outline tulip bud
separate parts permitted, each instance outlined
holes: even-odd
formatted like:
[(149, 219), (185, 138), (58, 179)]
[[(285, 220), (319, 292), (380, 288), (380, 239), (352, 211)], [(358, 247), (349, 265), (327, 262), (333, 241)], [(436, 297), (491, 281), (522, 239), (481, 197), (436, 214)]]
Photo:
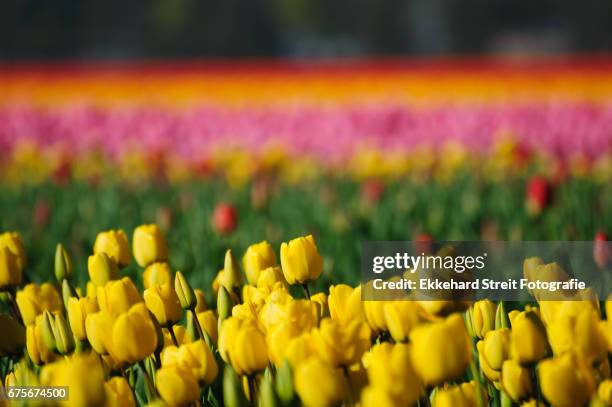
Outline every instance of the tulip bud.
[(55, 327), (54, 332), (56, 346), (59, 353), (63, 355), (66, 355), (74, 350), (75, 344), (73, 336), (68, 324), (62, 314), (58, 314), (55, 316), (54, 327)]
[(256, 285), (261, 271), (270, 267), (276, 266), (276, 257), (270, 244), (266, 241), (262, 241), (262, 242), (249, 246), (243, 258), (243, 266), (248, 280), (251, 285)]
[(8, 248), (0, 247), (0, 289), (21, 284), (22, 278), (22, 271), (19, 267), (17, 258)]
[(524, 311), (517, 314), (512, 320), (511, 341), (511, 352), (512, 358), (524, 365), (534, 363), (542, 359), (546, 354), (548, 350), (548, 343), (546, 337), (546, 331), (538, 315), (532, 311)]
[(217, 297), (217, 309), (219, 316), (219, 320), (222, 321), (229, 317), (231, 315), (231, 311), (233, 307), (233, 302), (228, 292), (225, 287), (221, 286)]
[(243, 276), (238, 263), (232, 253), (231, 249), (228, 249), (225, 254), (224, 267), (223, 278), (221, 282), (222, 286), (226, 288), (228, 292), (238, 292), (244, 283)]
[(471, 338), (477, 338), (473, 324), (473, 307), (469, 307), (465, 312), (463, 316), (464, 316), (464, 320), (468, 334)]
[(200, 339), (199, 336), (198, 331), (195, 325), (195, 319), (194, 312), (193, 312), (189, 310), (187, 311), (186, 312), (186, 334), (187, 334), (190, 341), (192, 342), (198, 339)]
[(54, 332), (54, 318), (52, 314), (48, 311), (44, 311), (42, 317), (41, 325), (42, 335), (43, 340), (45, 345), (49, 350), (53, 351), (57, 351), (57, 346), (55, 337)]
[(596, 235), (594, 240), (593, 255), (595, 261), (599, 268), (604, 269), (612, 263), (612, 251), (611, 246), (609, 241), (608, 243), (608, 236), (604, 232), (600, 231)]
[(98, 304), (95, 298), (86, 297), (82, 298), (71, 297), (67, 303), (67, 309), (68, 319), (73, 333), (76, 339), (82, 341), (87, 339), (86, 328), (86, 322), (87, 316), (96, 312), (99, 310)]
[(213, 228), (217, 233), (224, 234), (228, 234), (234, 231), (237, 225), (237, 212), (234, 206), (230, 204), (226, 203), (219, 203), (215, 208), (212, 215), (211, 221)]
[(68, 279), (72, 276), (73, 268), (71, 259), (69, 255), (61, 243), (58, 243), (56, 248), (54, 266), (55, 277), (58, 282)]
[(248, 402), (244, 394), (238, 377), (230, 365), (226, 365), (223, 377), (223, 404), (229, 407), (244, 407), (248, 405)]
[(72, 298), (76, 294), (70, 285), (69, 281), (65, 279), (62, 282), (62, 297), (64, 305), (67, 309), (70, 298)]
[(279, 406), (279, 401), (275, 393), (270, 374), (264, 376), (263, 380), (260, 382), (259, 393), (259, 407), (275, 407)]
[(204, 292), (198, 288), (194, 289), (194, 294), (196, 298), (196, 303), (195, 312), (198, 313), (208, 310), (208, 306), (206, 302)]
[(314, 237), (311, 235), (304, 237), (300, 237), (292, 240), (288, 243), (282, 243), (281, 248), (281, 260), (282, 270), (286, 280), (290, 284), (305, 284), (319, 277), (323, 269), (323, 259), (318, 251)]
[(109, 230), (98, 234), (95, 241), (93, 249), (94, 254), (103, 253), (112, 259), (113, 259), (116, 264), (122, 266), (126, 266), (130, 261), (129, 245), (126, 234), (123, 230), (119, 229), (120, 230)]
[(134, 256), (137, 262), (141, 267), (145, 267), (152, 263), (157, 262), (166, 261), (168, 257), (168, 249), (166, 241), (161, 231), (158, 226), (154, 224), (142, 225), (135, 229), (133, 237), (133, 250)]
[(284, 360), (283, 362), (277, 370), (275, 380), (275, 386), (276, 392), (278, 396), (284, 405), (289, 405), (292, 401), (294, 397), (293, 378), (291, 367), (288, 361)]
[(156, 285), (160, 285), (166, 283), (173, 284), (172, 271), (168, 263), (164, 262), (156, 262), (147, 266), (145, 270), (142, 275), (144, 288), (146, 289)]
[(177, 271), (175, 278), (175, 282), (174, 287), (182, 308), (185, 310), (193, 310), (197, 304), (197, 299), (194, 291), (190, 285), (188, 281), (180, 271)]
[(552, 192), (552, 189), (549, 183), (544, 177), (538, 176), (533, 176), (528, 182), (526, 189), (526, 206), (529, 213), (533, 215), (538, 215), (550, 204)]
[(114, 260), (105, 253), (101, 252), (88, 257), (88, 270), (91, 281), (97, 286), (102, 286), (108, 282), (117, 279), (119, 274), (118, 266)]
[(496, 311), (495, 320), (495, 329), (508, 328), (510, 327), (510, 323), (508, 315), (506, 312), (504, 302), (500, 301), (498, 304)]
[(488, 300), (482, 300), (476, 302), (473, 306), (472, 320), (474, 331), (477, 337), (481, 339), (491, 330), (494, 329), (495, 323), (495, 319), (496, 307), (494, 303)]

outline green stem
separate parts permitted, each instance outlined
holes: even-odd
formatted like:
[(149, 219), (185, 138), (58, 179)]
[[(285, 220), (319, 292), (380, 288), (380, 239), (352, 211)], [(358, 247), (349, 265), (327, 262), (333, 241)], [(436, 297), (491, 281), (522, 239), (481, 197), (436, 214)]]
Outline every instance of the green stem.
[(542, 395), (540, 389), (538, 377), (536, 369), (536, 366), (534, 365), (531, 370), (532, 379), (534, 387), (534, 390), (536, 394), (539, 406), (542, 402)]
[(476, 395), (477, 407), (484, 407), (484, 401), (482, 395), (482, 385), (480, 381), (480, 377), (476, 363), (473, 359), (470, 362), (470, 370), (475, 384), (476, 390)]
[(247, 375), (247, 379), (249, 391), (249, 401), (251, 406), (254, 407), (256, 406), (255, 385), (255, 377), (252, 375)]
[(174, 344), (174, 345), (178, 347), (179, 345), (178, 341), (174, 332), (173, 329), (172, 325), (168, 325), (170, 326), (166, 329), (168, 329), (171, 337)]
[(302, 287), (308, 300), (312, 299), (311, 298), (311, 296), (309, 288), (307, 283), (305, 283), (301, 285), (303, 286)]
[(344, 404), (346, 407), (350, 407), (354, 406), (354, 402), (350, 384), (350, 379), (348, 369), (346, 366), (342, 366), (342, 369), (344, 378), (346, 395)]
[(158, 394), (152, 380), (147, 371), (143, 361), (138, 361), (138, 365), (143, 375), (145, 382), (146, 386), (148, 389), (147, 395), (153, 395), (153, 397), (147, 397), (149, 402), (158, 397)]

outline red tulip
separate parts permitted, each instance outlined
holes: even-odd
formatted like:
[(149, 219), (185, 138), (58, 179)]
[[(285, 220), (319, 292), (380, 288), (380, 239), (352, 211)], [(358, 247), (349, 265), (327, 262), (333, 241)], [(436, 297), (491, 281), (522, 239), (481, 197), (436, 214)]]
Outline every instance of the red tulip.
[(377, 179), (370, 179), (361, 184), (361, 195), (363, 199), (367, 202), (371, 204), (376, 204), (381, 198), (385, 190), (385, 186), (383, 182)]
[(415, 251), (417, 255), (422, 253), (427, 254), (431, 254), (433, 251), (433, 246), (434, 240), (432, 236), (427, 233), (420, 233), (413, 238), (413, 244)]
[(539, 214), (550, 204), (552, 196), (552, 191), (549, 183), (543, 176), (533, 176), (528, 182), (526, 188), (526, 203), (528, 212), (535, 215)]
[(599, 267), (603, 269), (607, 267), (612, 261), (612, 254), (610, 249), (610, 245), (608, 237), (602, 230), (596, 233), (594, 240), (593, 253), (594, 260)]
[(44, 228), (47, 224), (49, 220), (51, 213), (51, 208), (47, 201), (41, 200), (38, 200), (34, 206), (32, 216), (34, 225), (40, 229)]
[(213, 228), (217, 233), (226, 234), (230, 233), (236, 229), (237, 223), (237, 212), (235, 208), (232, 204), (226, 203), (219, 203), (215, 208), (212, 215), (212, 224)]

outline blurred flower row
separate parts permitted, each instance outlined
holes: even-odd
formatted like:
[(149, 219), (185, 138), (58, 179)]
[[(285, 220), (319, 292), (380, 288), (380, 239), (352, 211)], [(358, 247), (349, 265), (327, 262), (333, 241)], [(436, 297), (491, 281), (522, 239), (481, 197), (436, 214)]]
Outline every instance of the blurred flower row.
[[(27, 267), (24, 246), (18, 233), (0, 234), (0, 288), (5, 312), (0, 314), (0, 370), (4, 386), (69, 386), (69, 406), (149, 406), (228, 405), (290, 406), (301, 403), (308, 406), (399, 406), (403, 405), (464, 406), (508, 406), (515, 402), (527, 406), (603, 406), (612, 404), (612, 385), (609, 356), (612, 346), (612, 324), (602, 316), (612, 314), (612, 301), (605, 301), (604, 310), (589, 288), (567, 301), (537, 301), (522, 308), (506, 312), (509, 305), (486, 300), (470, 303), (446, 301), (362, 301), (361, 288), (340, 284), (313, 294), (309, 285), (321, 275), (324, 263), (313, 236), (299, 237), (281, 245), (278, 258), (275, 250), (265, 241), (249, 246), (240, 263), (230, 249), (226, 252), (224, 262), (212, 285), (216, 300), (208, 304), (202, 291), (192, 287), (186, 277), (167, 263), (169, 248), (157, 225), (141, 225), (133, 231), (131, 251), (125, 231), (111, 230), (98, 234), (87, 264), (90, 278), (85, 291), (72, 285), (73, 263), (61, 243), (56, 247), (53, 282), (23, 284), (23, 272)], [(560, 266), (531, 257), (524, 262), (524, 276), (565, 275)], [(143, 293), (122, 270), (133, 258), (142, 270)]]

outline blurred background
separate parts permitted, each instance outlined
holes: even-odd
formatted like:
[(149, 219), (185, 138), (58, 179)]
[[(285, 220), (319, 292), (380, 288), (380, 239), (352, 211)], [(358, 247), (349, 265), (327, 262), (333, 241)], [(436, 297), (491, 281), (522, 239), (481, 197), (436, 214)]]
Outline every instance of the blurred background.
[[(277, 250), (281, 242), (313, 232), (326, 262), (321, 284), (357, 281), (361, 240), (607, 240), (612, 227), (612, 1), (441, 0), (383, 1), (272, 0), (234, 1), (159, 0), (143, 1), (12, 0), (0, 2), (0, 231), (17, 231), (23, 236), (29, 259), (27, 280), (49, 280), (56, 243), (62, 242), (72, 255), (81, 285), (87, 280), (86, 264), (98, 231), (123, 227), (129, 236), (138, 224), (155, 222), (161, 226), (170, 242), (172, 267), (186, 272), (197, 286), (209, 287), (229, 247), (240, 256), (250, 244), (268, 239)], [(133, 264), (125, 270), (139, 281), (140, 270)]]
[(607, 52), (612, 46), (612, 3), (600, 0), (546, 0), (537, 2), (525, 0), (416, 0), (404, 1), (340, 0), (331, 2), (323, 0), (257, 0), (246, 2), (238, 1), (156, 0), (148, 1), (10, 0), (0, 4), (0, 58), (11, 60), (24, 58), (119, 59), (213, 57), (276, 57), (305, 58), (396, 55), (523, 54), (582, 52)]

